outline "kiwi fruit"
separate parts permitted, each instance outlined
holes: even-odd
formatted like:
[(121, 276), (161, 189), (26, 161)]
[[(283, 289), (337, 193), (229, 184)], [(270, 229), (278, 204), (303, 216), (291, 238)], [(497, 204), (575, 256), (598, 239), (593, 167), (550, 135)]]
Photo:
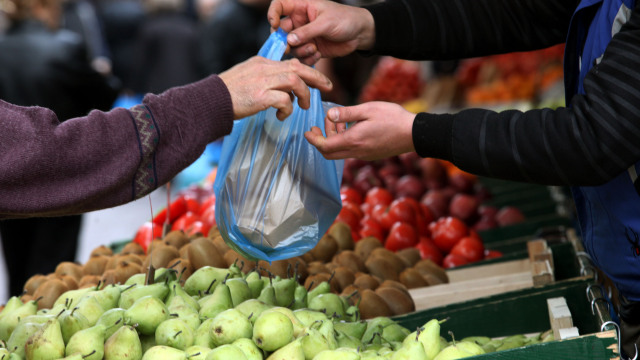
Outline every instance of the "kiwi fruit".
[(102, 275), (100, 279), (100, 283), (104, 285), (104, 286), (114, 284), (118, 284), (118, 280), (117, 276), (116, 269), (109, 269), (111, 270), (106, 270)]
[(444, 283), (442, 280), (442, 279), (431, 273), (424, 273), (426, 274), (422, 274), (423, 279), (427, 282), (429, 286), (444, 284)]
[(90, 258), (91, 257), (102, 255), (110, 256), (114, 254), (113, 253), (112, 249), (104, 245), (97, 246), (99, 247), (94, 248), (90, 254)]
[(152, 240), (147, 249), (147, 254), (149, 254), (153, 252), (159, 248), (170, 246), (166, 244), (160, 239), (157, 238)]
[(155, 269), (166, 267), (168, 262), (172, 259), (179, 257), (178, 250), (171, 246), (163, 245), (164, 246), (154, 248), (152, 252), (149, 253), (142, 264), (143, 271), (148, 270), (151, 263)]
[(314, 258), (320, 261), (327, 263), (331, 260), (338, 250), (338, 244), (336, 240), (332, 236), (328, 234), (324, 234), (313, 249), (310, 252)]
[(97, 286), (100, 281), (101, 277), (102, 276), (94, 275), (84, 275), (80, 280), (78, 283), (78, 288), (84, 288), (88, 287)]
[(176, 271), (177, 271), (177, 275), (183, 285), (184, 282), (194, 271), (193, 267), (188, 259), (180, 258), (176, 258), (169, 261), (168, 266)]
[(207, 235), (208, 238), (213, 239), (220, 235), (220, 233), (219, 229), (216, 225), (211, 227)]
[(99, 255), (90, 257), (88, 261), (84, 264), (83, 269), (83, 275), (95, 275), (99, 276), (103, 274), (107, 263), (111, 257), (106, 255)]
[(190, 246), (190, 243), (188, 243), (184, 245), (179, 249), (179, 254), (181, 258), (187, 259), (188, 257), (188, 250)]
[(32, 295), (39, 286), (47, 279), (45, 275), (41, 274), (36, 274), (32, 276), (25, 282), (24, 289), (26, 294)]
[(83, 275), (83, 266), (77, 263), (73, 262), (66, 261), (58, 264), (55, 269), (55, 274), (59, 276), (67, 275), (73, 277), (77, 282)]
[(132, 275), (143, 272), (143, 269), (141, 265), (133, 262), (121, 261), (115, 269), (115, 273), (117, 282), (122, 284), (126, 282)]
[(338, 245), (338, 248), (340, 251), (345, 250), (350, 250), (354, 249), (354, 242), (352, 237), (351, 228), (346, 224), (342, 222), (336, 222), (331, 225), (327, 232), (330, 235), (335, 239)]
[(65, 283), (65, 284), (69, 290), (74, 290), (78, 288), (78, 281), (73, 277), (69, 275), (62, 275), (58, 277)]
[(232, 249), (227, 245), (222, 236), (219, 235), (214, 237), (210, 238), (213, 243), (216, 247), (219, 253), (222, 254), (226, 254), (227, 250), (228, 251)]
[[(269, 276), (270, 273), (273, 276), (279, 276), (282, 278), (288, 278), (293, 275), (293, 269), (286, 260), (280, 260), (274, 261), (270, 264), (263, 260), (259, 260), (258, 265), (259, 271), (262, 276)], [(286, 272), (289, 271), (289, 274)]]
[(307, 271), (309, 275), (313, 275), (321, 273), (325, 273), (329, 274), (330, 272), (329, 270), (323, 262), (319, 261), (314, 261), (310, 263), (309, 263), (307, 267)]
[(404, 263), (406, 268), (414, 266), (417, 262), (421, 260), (420, 252), (417, 248), (413, 247), (402, 249), (396, 252), (396, 254)]
[(308, 264), (316, 260), (311, 253), (307, 252), (306, 253), (302, 255), (302, 259)]
[(350, 268), (342, 266), (340, 266), (335, 269), (335, 272), (332, 281), (336, 281), (340, 292), (341, 291), (350, 285), (354, 284), (355, 278), (354, 272)]
[(379, 257), (372, 257), (367, 260), (365, 264), (368, 271), (371, 275), (376, 276), (384, 280), (398, 280), (398, 273), (395, 267), (392, 262), (385, 257), (377, 256)]
[(403, 261), (393, 252), (385, 248), (381, 247), (373, 250), (370, 254), (368, 259), (379, 257), (383, 257), (391, 263), (394, 268), (394, 270), (398, 273), (402, 272), (406, 267)]
[[(227, 265), (222, 254), (225, 254), (219, 252), (213, 242), (209, 239), (205, 237), (199, 237), (192, 240), (189, 245), (188, 254), (188, 258), (195, 271), (200, 268), (206, 266), (210, 266), (220, 268), (226, 268)], [(170, 258), (172, 259), (180, 256), (177, 250), (175, 255)]]
[(61, 279), (55, 278), (50, 278), (39, 286), (34, 293), (33, 296), (34, 299), (40, 299), (38, 302), (38, 309), (50, 309), (53, 305), (60, 295), (69, 290), (67, 286)]
[(362, 275), (355, 278), (353, 284), (357, 287), (361, 289), (368, 289), (375, 290), (380, 284), (380, 282), (372, 276), (368, 274), (362, 274)]
[(388, 306), (394, 315), (398, 315), (405, 314), (415, 311), (415, 304), (411, 296), (398, 289), (394, 287), (380, 287), (374, 291)]
[(331, 275), (326, 273), (320, 273), (318, 274), (312, 275), (308, 277), (305, 281), (304, 286), (309, 290), (311, 290), (318, 286), (321, 282), (329, 281), (331, 277)]
[(389, 280), (385, 280), (380, 284), (379, 288), (382, 287), (393, 287), (399, 290), (400, 290), (410, 296), (410, 294), (408, 288), (403, 284), (398, 281)]
[(127, 243), (122, 249), (120, 253), (122, 255), (134, 254), (137, 255), (145, 255), (145, 252), (142, 246), (138, 243), (132, 241), (132, 242)]
[(393, 316), (393, 312), (385, 301), (377, 294), (373, 290), (367, 289), (363, 289), (360, 293), (361, 297), (360, 302), (358, 306), (362, 319), (370, 319), (381, 316), (388, 317)]
[(429, 259), (424, 259), (417, 262), (414, 266), (414, 268), (420, 271), (423, 275), (426, 273), (430, 273), (437, 277), (444, 283), (448, 283), (449, 281), (448, 276), (445, 270)]
[(179, 249), (190, 241), (188, 237), (182, 230), (173, 230), (166, 234), (166, 235), (163, 239), (164, 243), (171, 246), (176, 247), (174, 248)]
[(337, 254), (333, 257), (332, 262), (337, 264), (341, 266), (345, 266), (351, 268), (354, 273), (359, 272), (365, 271), (366, 267), (364, 266), (364, 262), (361, 257), (356, 254), (354, 250), (343, 250)]
[(419, 271), (414, 268), (409, 268), (401, 272), (399, 276), (399, 281), (405, 286), (410, 289), (423, 287), (430, 286), (429, 282), (425, 280), (423, 276)]
[(381, 241), (374, 237), (369, 236), (362, 239), (355, 244), (354, 249), (355, 253), (364, 261), (366, 261), (370, 254), (374, 249), (379, 248), (383, 246)]
[[(34, 300), (33, 296), (29, 294), (24, 294), (20, 296), (21, 301), (24, 303), (26, 303), (30, 301)], [(4, 310), (4, 305), (3, 308)]]
[(302, 282), (306, 279), (309, 274), (307, 268), (307, 264), (305, 260), (301, 257), (294, 257), (286, 260), (292, 265), (292, 269), (295, 275), (297, 275), (297, 279)]

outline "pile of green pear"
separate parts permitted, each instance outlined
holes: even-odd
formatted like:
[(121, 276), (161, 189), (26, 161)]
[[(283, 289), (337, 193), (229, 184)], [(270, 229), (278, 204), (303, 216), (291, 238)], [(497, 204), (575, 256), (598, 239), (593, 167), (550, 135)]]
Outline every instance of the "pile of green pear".
[[(236, 360), (318, 360), (381, 359), (444, 360), (462, 358), (500, 349), (506, 341), (498, 344), (487, 338), (478, 337), (449, 344), (440, 334), (440, 321), (433, 319), (412, 333), (388, 317), (361, 320), (357, 305), (350, 305), (349, 299), (330, 292), (329, 283), (322, 283), (310, 291), (298, 283), (295, 275), (289, 278), (265, 277), (254, 271), (245, 274), (234, 264), (228, 268), (201, 267), (182, 283), (176, 271), (164, 268), (156, 270), (151, 282), (145, 274), (135, 274), (123, 284), (114, 284), (67, 291), (58, 298), (50, 309), (38, 309), (37, 298), (23, 303), (18, 296), (10, 298), (0, 313), (0, 360), (47, 360), (51, 359), (86, 360), (178, 360), (182, 359), (203, 360), (231, 359)], [(523, 346), (527, 337), (516, 339), (509, 346)]]

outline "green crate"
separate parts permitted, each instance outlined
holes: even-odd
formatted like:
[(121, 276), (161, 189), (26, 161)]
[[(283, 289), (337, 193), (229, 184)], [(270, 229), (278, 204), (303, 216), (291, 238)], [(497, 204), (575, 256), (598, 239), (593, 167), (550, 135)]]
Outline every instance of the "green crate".
[(552, 227), (572, 227), (572, 221), (567, 217), (556, 214), (550, 214), (548, 215), (540, 216), (533, 218), (526, 219), (524, 222), (503, 227), (496, 228), (479, 232), (479, 234), (485, 244), (491, 244), (492, 242), (515, 238), (526, 237), (534, 238), (532, 237), (541, 229)]

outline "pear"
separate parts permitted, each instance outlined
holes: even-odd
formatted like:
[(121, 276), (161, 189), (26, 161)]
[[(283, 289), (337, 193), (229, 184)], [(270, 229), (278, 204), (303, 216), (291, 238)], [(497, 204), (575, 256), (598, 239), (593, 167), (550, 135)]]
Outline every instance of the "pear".
[(155, 340), (157, 345), (163, 345), (172, 347), (177, 349), (184, 350), (188, 347), (194, 344), (195, 336), (195, 330), (182, 320), (178, 318), (172, 318), (164, 321), (158, 325), (155, 334)]
[(132, 325), (137, 324), (136, 329), (142, 334), (151, 335), (149, 334), (154, 334), (159, 324), (166, 320), (169, 316), (168, 310), (165, 304), (158, 298), (151, 295), (147, 295), (138, 299), (131, 307), (125, 310), (124, 318), (126, 325)]
[(83, 355), (79, 353), (76, 353), (65, 357), (59, 360), (83, 360)]
[(295, 293), (297, 282), (292, 278), (287, 278), (274, 282), (273, 284), (277, 306), (288, 307), (293, 305), (295, 298)]
[(232, 344), (240, 349), (244, 354), (248, 360), (263, 360), (264, 356), (263, 355), (263, 351), (259, 348), (257, 346), (253, 341), (253, 340), (245, 338), (235, 340)]
[[(418, 339), (423, 345), (428, 360), (434, 359), (441, 350), (442, 349), (440, 339), (440, 322), (436, 319), (432, 319), (425, 324), (422, 329), (418, 335)], [(411, 341), (411, 334), (404, 340), (407, 341)]]
[(326, 293), (324, 294), (320, 294), (316, 296), (309, 301), (308, 307), (311, 309), (325, 312), (329, 316), (336, 316), (340, 319), (346, 316), (345, 309), (342, 301), (339, 295), (332, 293)]
[(154, 284), (138, 286), (140, 285), (133, 285), (129, 288), (122, 291), (118, 303), (118, 307), (125, 309), (125, 310), (132, 306), (138, 299), (147, 296), (152, 296), (163, 302), (167, 296), (169, 292), (168, 286), (164, 283), (154, 283)]
[(273, 307), (259, 300), (255, 299), (249, 299), (236, 306), (235, 309), (243, 313), (253, 324), (259, 315), (263, 312)]
[(335, 329), (353, 337), (358, 339), (362, 338), (367, 328), (368, 324), (366, 321), (346, 322), (348, 321), (337, 321), (333, 324)]
[(39, 323), (25, 321), (21, 321), (14, 330), (6, 343), (6, 348), (20, 356), (21, 358), (25, 358), (25, 346), (28, 339), (40, 329), (42, 328), (43, 324)]
[(216, 286), (221, 283), (232, 274), (228, 269), (217, 268), (209, 266), (203, 266), (191, 274), (186, 280), (183, 288), (188, 294), (192, 296), (207, 292), (207, 289), (213, 290), (215, 289), (210, 289), (212, 283)]
[(457, 359), (474, 356), (475, 355), (461, 348), (456, 345), (449, 345), (440, 351), (434, 359), (435, 360), (452, 360)]
[(120, 287), (112, 284), (106, 286), (102, 289), (97, 291), (87, 293), (85, 296), (91, 297), (95, 297), (98, 303), (106, 310), (118, 307), (119, 300), (122, 290)]
[(325, 281), (323, 281), (314, 288), (308, 291), (307, 296), (307, 306), (308, 306), (311, 300), (319, 295), (324, 294), (330, 293), (331, 292), (331, 288), (329, 282)]
[(302, 346), (301, 340), (297, 339), (282, 347), (270, 355), (266, 360), (305, 360), (305, 355)]
[(420, 341), (418, 341), (417, 336), (414, 339), (403, 344), (403, 346), (392, 355), (391, 360), (426, 360), (428, 359), (424, 349), (424, 347)]
[(325, 350), (319, 353), (315, 356), (313, 360), (359, 360), (360, 358), (359, 354), (355, 352), (344, 349), (337, 349), (333, 350)]
[(262, 290), (260, 294), (257, 299), (267, 304), (272, 306), (276, 306), (277, 302), (275, 293), (275, 289), (271, 284), (267, 284)]
[(469, 353), (473, 356), (477, 355), (481, 355), (485, 353), (485, 352), (480, 345), (479, 345), (474, 342), (463, 341), (459, 341), (454, 344), (456, 346), (460, 349), (461, 349)]
[(77, 305), (74, 311), (83, 316), (87, 319), (89, 326), (92, 326), (96, 324), (98, 320), (105, 311), (105, 310), (95, 297), (88, 296), (90, 297), (85, 296), (79, 300)]
[(188, 359), (187, 353), (185, 351), (167, 346), (161, 345), (157, 345), (152, 347), (145, 352), (141, 360), (184, 360)]
[(123, 285), (127, 286), (134, 285), (139, 285), (141, 286), (145, 284), (146, 277), (146, 273), (138, 273), (131, 276), (125, 281)]
[(189, 360), (205, 360), (207, 355), (211, 350), (211, 348), (206, 347), (198, 345), (193, 345), (189, 347), (185, 350), (185, 352)]
[(0, 322), (0, 340), (7, 341), (20, 320), (22, 318), (24, 318), (30, 315), (35, 315), (37, 311), (38, 307), (37, 303), (34, 299), (21, 305), (6, 313), (7, 314), (3, 313), (2, 318)]
[(66, 309), (61, 311), (54, 315), (55, 314), (40, 314), (30, 315), (19, 320), (18, 325), (25, 322), (43, 324), (47, 322), (52, 319), (58, 319), (58, 315), (60, 315), (63, 311), (67, 311)]
[(481, 346), (486, 344), (490, 342), (491, 340), (491, 338), (484, 336), (470, 336), (459, 340), (462, 341), (474, 342)]
[(57, 319), (60, 324), (63, 338), (65, 344), (68, 342), (72, 335), (79, 331), (87, 328), (91, 326), (88, 319), (83, 315), (75, 310), (79, 309), (76, 307), (70, 311), (66, 310), (61, 314), (59, 315)]
[(96, 323), (96, 325), (100, 325), (104, 327), (105, 333), (104, 338), (107, 339), (120, 327), (124, 325), (125, 310), (121, 308), (111, 308), (113, 309), (106, 310), (100, 317)]
[(263, 312), (264, 313), (275, 311), (279, 312), (285, 315), (290, 319), (293, 326), (293, 333), (295, 339), (302, 334), (304, 330), (304, 326), (302, 324), (297, 318), (291, 309), (284, 307), (277, 306)]
[(232, 308), (233, 304), (229, 287), (224, 283), (217, 286), (212, 294), (202, 299), (200, 306), (199, 314), (201, 318), (212, 318), (223, 311)]
[(253, 298), (252, 295), (251, 290), (248, 285), (245, 279), (241, 278), (232, 278), (234, 279), (229, 279), (224, 283), (229, 287), (232, 299), (233, 305), (234, 307), (243, 302), (249, 299)]
[(206, 360), (227, 360), (231, 359), (236, 360), (247, 360), (247, 359), (242, 350), (235, 346), (230, 344), (226, 344), (215, 348), (210, 351), (207, 355)]
[(337, 330), (335, 338), (336, 338), (338, 348), (349, 348), (356, 349), (362, 346), (364, 344), (361, 340)]
[(98, 324), (92, 327), (81, 330), (72, 335), (67, 344), (65, 350), (66, 357), (76, 353), (83, 354), (91, 354), (86, 357), (87, 360), (100, 360), (104, 357), (104, 352), (105, 330), (104, 326)]
[(53, 303), (52, 308), (62, 305), (66, 308), (70, 309), (78, 305), (80, 299), (90, 292), (95, 292), (97, 288), (93, 287), (87, 287), (89, 288), (84, 288), (68, 290), (60, 295)]
[(211, 337), (210, 334), (211, 325), (213, 321), (213, 318), (210, 318), (203, 321), (200, 326), (196, 329), (194, 341), (194, 345), (202, 346), (210, 348), (214, 348), (215, 346)]
[(381, 335), (386, 341), (391, 342), (403, 342), (410, 333), (410, 331), (397, 323), (393, 323), (385, 326), (384, 327)]
[(139, 338), (141, 343), (142, 353), (145, 354), (147, 350), (157, 345), (156, 342), (155, 338), (155, 334), (151, 335), (147, 335), (139, 334)]
[(167, 305), (169, 313), (178, 317), (186, 323), (195, 331), (199, 326), (201, 322), (199, 315), (198, 310), (191, 306), (183, 297), (179, 296), (174, 296)]
[(334, 326), (333, 322), (330, 320), (324, 320), (320, 322), (320, 326), (319, 324), (318, 330), (325, 338), (327, 342), (330, 349), (335, 349), (339, 347), (337, 339), (337, 333)]
[(210, 335), (215, 346), (233, 343), (236, 340), (242, 338), (251, 338), (253, 333), (253, 328), (249, 319), (241, 312), (235, 309), (228, 309), (215, 316), (211, 324)]
[(198, 312), (200, 306), (196, 300), (183, 289), (178, 280), (169, 283), (169, 287), (170, 291), (165, 301), (168, 307), (175, 297), (179, 297), (186, 303), (192, 307)]
[(8, 359), (11, 353), (5, 348), (0, 348), (0, 359), (4, 360)]
[(293, 304), (292, 309), (296, 310), (298, 309), (302, 309), (307, 307), (307, 290), (304, 286), (300, 284), (296, 284), (296, 287), (294, 293), (294, 300)]
[(51, 360), (63, 358), (65, 354), (65, 345), (62, 336), (60, 325), (57, 320), (52, 320), (46, 323), (27, 340), (25, 347), (25, 354), (27, 359), (34, 360)]
[(293, 340), (293, 324), (287, 315), (276, 311), (270, 311), (268, 312), (264, 312), (259, 316), (254, 325), (252, 338), (258, 347), (266, 351), (274, 351), (287, 344)]
[(260, 275), (257, 271), (251, 271), (245, 278), (245, 282), (246, 280), (247, 284), (251, 291), (251, 297), (253, 298), (257, 298), (260, 294), (265, 284)]
[(3, 316), (12, 311), (16, 309), (24, 304), (20, 298), (19, 296), (11, 296), (7, 301), (4, 307), (0, 312), (0, 320), (1, 322)]
[(305, 359), (309, 360), (314, 358), (319, 352), (326, 350), (331, 350), (336, 348), (336, 346), (330, 347), (329, 343), (325, 337), (313, 326), (306, 328), (305, 335), (300, 337), (300, 339)]
[(323, 312), (315, 310), (311, 310), (306, 308), (302, 309), (298, 309), (293, 311), (293, 313), (303, 326), (307, 327), (317, 321), (328, 320), (328, 317)]
[(142, 357), (142, 352), (141, 343), (138, 334), (133, 326), (121, 326), (110, 338), (109, 336), (104, 345), (104, 360), (120, 360), (124, 359), (131, 360), (140, 360)]

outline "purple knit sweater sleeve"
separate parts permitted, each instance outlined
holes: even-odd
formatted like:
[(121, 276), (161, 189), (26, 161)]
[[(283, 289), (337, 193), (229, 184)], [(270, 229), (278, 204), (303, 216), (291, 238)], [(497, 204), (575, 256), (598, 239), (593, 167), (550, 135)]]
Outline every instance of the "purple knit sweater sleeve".
[(201, 155), (208, 143), (231, 132), (233, 121), (232, 103), (227, 88), (219, 77), (213, 75), (195, 83), (171, 89), (159, 95), (147, 94), (142, 104), (129, 109), (117, 108), (108, 112), (92, 111), (85, 117), (72, 119), (60, 123), (52, 111), (39, 107), (20, 107), (0, 101), (0, 218), (32, 216), (56, 216), (80, 213), (120, 205), (141, 197), (167, 182)]

